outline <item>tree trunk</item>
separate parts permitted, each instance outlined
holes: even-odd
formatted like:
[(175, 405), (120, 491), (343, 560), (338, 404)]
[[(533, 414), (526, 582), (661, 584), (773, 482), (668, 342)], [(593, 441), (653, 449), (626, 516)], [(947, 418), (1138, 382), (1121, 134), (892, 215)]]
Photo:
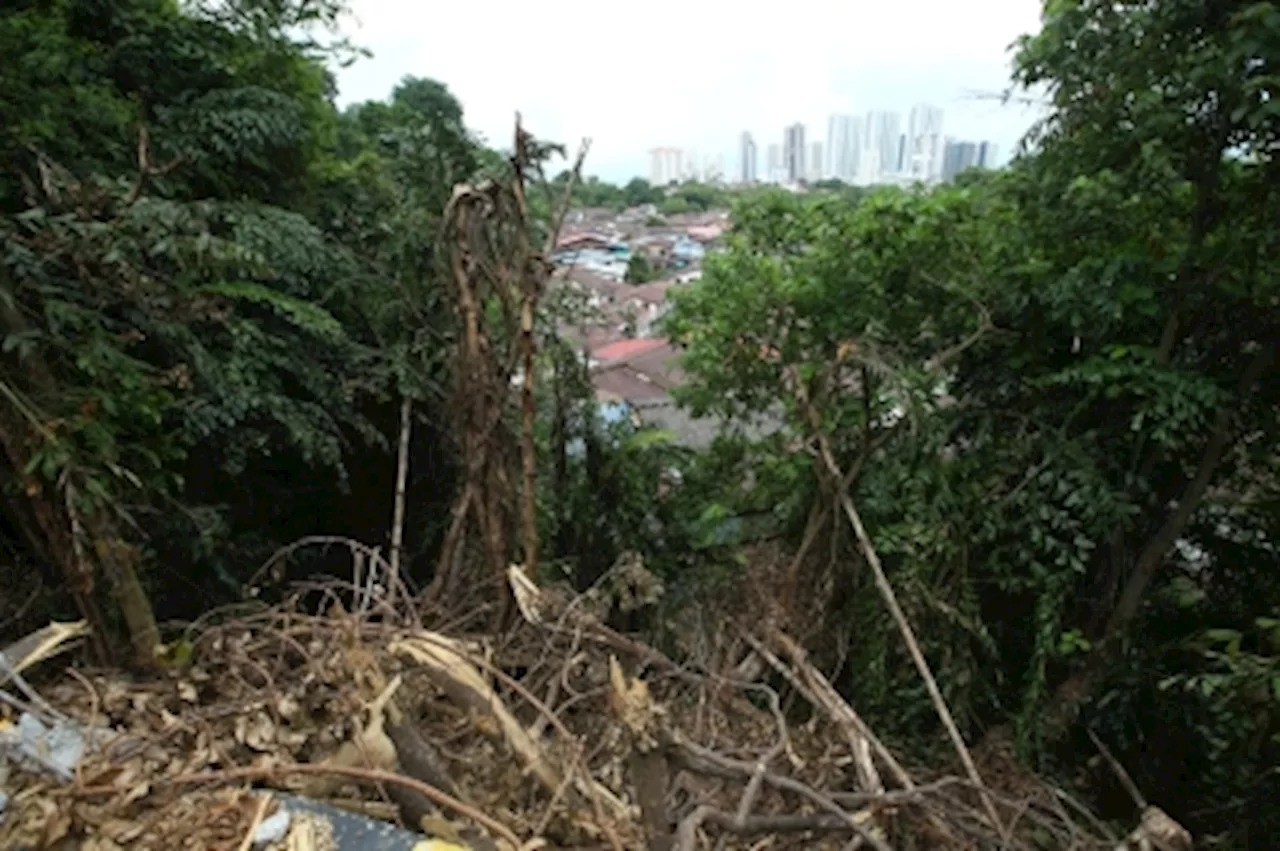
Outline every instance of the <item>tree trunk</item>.
[(535, 358), (534, 319), (536, 302), (537, 282), (527, 282), (521, 309), (521, 343), (523, 367), (523, 380), (521, 388), (521, 449), (522, 471), (521, 503), (522, 543), (525, 574), (536, 583), (538, 576), (539, 545), (536, 502), (535, 389)]
[(1143, 548), (1095, 647), (1081, 671), (1070, 677), (1057, 691), (1047, 713), (1049, 730), (1061, 733), (1074, 718), (1080, 706), (1088, 700), (1115, 651), (1117, 639), (1137, 614), (1149, 587), (1163, 566), (1167, 556), (1201, 505), (1226, 452), (1236, 438), (1234, 419), (1240, 408), (1246, 404), (1254, 386), (1270, 367), (1275, 356), (1276, 342), (1272, 340), (1263, 344), (1250, 360), (1241, 376), (1234, 404), (1220, 408), (1196, 471), (1184, 489), (1176, 507)]
[(137, 568), (141, 559), (137, 548), (117, 535), (113, 524), (103, 518), (91, 522), (98, 560), (109, 580), (127, 628), (136, 664), (143, 668), (152, 668), (157, 664), (160, 635), (151, 602), (142, 585)]
[(30, 454), (22, 448), (25, 442), (18, 436), (26, 430), (20, 429), (4, 403), (0, 401), (0, 445), (14, 473), (14, 482), (20, 486), (20, 494), (25, 495), (25, 506), (20, 495), (16, 495), (7, 501), (35, 556), (56, 567), (62, 574), (67, 590), (81, 616), (90, 626), (93, 655), (99, 664), (110, 665), (115, 661), (110, 650), (106, 620), (94, 596), (94, 579), (90, 562), (78, 557), (77, 548), (73, 545), (70, 526), (63, 521), (61, 514), (48, 498), (46, 490), (34, 477), (22, 474)]
[(406, 489), (411, 433), (411, 401), (407, 396), (403, 399), (400, 414), (400, 427), (391, 537), (391, 544), (389, 558), (389, 575), (387, 583), (387, 590), (394, 600), (400, 584), (400, 571), (406, 501)]
[[(75, 504), (76, 482), (64, 477), (57, 485), (43, 483), (23, 474), (41, 437), (36, 434), (43, 426), (17, 408), (20, 390), (11, 385), (4, 385), (6, 398), (0, 398), (0, 441), (14, 473), (23, 482), (28, 501), (45, 540), (44, 555), (60, 568), (79, 610), (95, 632), (97, 653), (105, 659), (110, 658), (105, 621), (93, 595), (95, 563), (103, 569), (127, 626), (138, 663), (146, 668), (155, 664), (159, 635), (151, 603), (137, 576), (138, 551), (125, 542), (103, 507), (98, 508), (87, 530), (83, 527)], [(53, 372), (38, 354), (28, 355), (17, 367), (42, 399), (56, 400), (62, 395)], [(28, 330), (7, 281), (0, 281), (0, 336)], [(85, 553), (85, 542), (93, 541), (93, 554)], [(45, 434), (44, 440), (57, 439), (53, 434)]]

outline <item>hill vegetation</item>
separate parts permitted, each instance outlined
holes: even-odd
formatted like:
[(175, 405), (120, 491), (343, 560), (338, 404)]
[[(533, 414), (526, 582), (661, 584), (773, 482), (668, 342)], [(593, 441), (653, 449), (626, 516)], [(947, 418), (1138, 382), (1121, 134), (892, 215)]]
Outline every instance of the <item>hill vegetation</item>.
[[(540, 551), (543, 576), (590, 588), (624, 552), (637, 551), (669, 587), (659, 608), (630, 624), (675, 647), (673, 612), (749, 584), (874, 727), (911, 750), (945, 750), (933, 703), (881, 597), (888, 581), (963, 736), (973, 742), (1008, 736), (1025, 765), (1084, 784), (1108, 818), (1128, 819), (1132, 805), (1094, 763), (1090, 732), (1109, 743), (1143, 790), (1211, 847), (1280, 847), (1280, 741), (1280, 480), (1277, 455), (1280, 204), (1279, 10), (1268, 2), (1046, 0), (1043, 30), (1019, 42), (1014, 83), (1047, 92), (1051, 109), (1008, 168), (932, 189), (750, 194), (734, 201), (730, 244), (677, 300), (667, 331), (685, 350), (686, 404), (738, 424), (781, 412), (787, 432), (753, 442), (732, 431), (703, 455), (672, 446), (661, 433), (601, 423), (582, 364), (553, 321), (569, 301), (541, 292), (537, 319), (503, 321), (504, 292), (479, 292), (492, 350), (532, 368), (523, 399), (489, 400), (493, 422), (477, 431), (459, 352), (470, 345), (446, 226), (456, 185), (519, 188), (521, 230), (494, 229), (538, 247), (554, 229), (565, 195), (582, 206), (655, 204), (668, 213), (727, 204), (719, 189), (686, 185), (669, 196), (639, 180), (619, 188), (567, 171), (545, 180), (555, 147), (519, 136), (501, 151), (466, 128), (462, 106), (442, 82), (408, 77), (383, 100), (337, 109), (332, 68), (358, 52), (329, 34), (344, 10), (336, 0), (177, 5), (169, 0), (26, 0), (0, 10), (0, 527), (0, 631), (16, 635), (52, 617), (88, 619), (100, 659), (152, 666), (166, 624), (258, 593), (260, 566), (282, 547), (311, 535), (360, 540), (403, 555), (403, 576), (421, 589), (457, 554), (459, 593), (493, 586), (495, 565)], [(477, 483), (476, 439), (494, 444), (481, 525), (459, 546), (451, 512)], [(724, 535), (726, 515), (771, 512), (786, 535), (751, 547)], [(317, 548), (290, 561), (293, 578), (336, 566)], [(404, 540), (390, 537), (398, 501)]]

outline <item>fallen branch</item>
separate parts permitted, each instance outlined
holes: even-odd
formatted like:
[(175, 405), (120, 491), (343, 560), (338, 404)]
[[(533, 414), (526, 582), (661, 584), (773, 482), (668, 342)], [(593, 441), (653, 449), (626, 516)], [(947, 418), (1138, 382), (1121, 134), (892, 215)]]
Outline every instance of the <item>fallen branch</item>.
[[(435, 633), (420, 633), (415, 637), (394, 642), (387, 648), (391, 652), (406, 655), (424, 665), (435, 680), (457, 704), (494, 720), (506, 741), (518, 755), (524, 765), (553, 796), (563, 794), (563, 786), (573, 775), (569, 772), (562, 778), (560, 768), (550, 762), (542, 749), (522, 726), (472, 664), (456, 642)], [(613, 793), (593, 779), (575, 748), (575, 761), (580, 773), (573, 783), (591, 804), (596, 823), (608, 836), (616, 851), (622, 851), (621, 844), (605, 819), (600, 803), (601, 799), (608, 801), (613, 812), (626, 818), (627, 808)], [(576, 746), (577, 741), (547, 707), (526, 689), (494, 666), (485, 664), (486, 670), (515, 689), (549, 719), (566, 742)]]
[(729, 833), (740, 836), (748, 836), (770, 833), (819, 832), (826, 833), (852, 832), (861, 836), (858, 825), (846, 818), (841, 818), (834, 815), (786, 815), (743, 818), (704, 805), (698, 807), (679, 824), (674, 851), (694, 851), (697, 847), (697, 831), (705, 823), (711, 823)]
[[(967, 774), (978, 789), (988, 816), (999, 833), (1004, 834), (997, 810), (938, 686), (931, 669), (921, 650), (913, 629), (902, 609), (873, 544), (846, 488), (838, 487), (837, 492), (839, 503), (854, 533), (864, 558), (872, 571), (877, 588), (904, 641), (910, 655), (921, 676), (936, 711), (954, 747)], [(842, 484), (845, 478), (835, 459), (829, 439), (822, 427), (821, 417), (810, 401), (801, 381), (793, 375), (795, 390), (798, 400), (805, 412), (817, 444), (821, 460), (835, 483)]]
[(407, 656), (424, 667), (431, 679), (445, 691), (453, 702), (479, 716), (491, 718), (523, 764), (549, 792), (554, 793), (561, 783), (561, 772), (549, 762), (539, 745), (529, 736), (523, 727), (453, 641), (441, 635), (427, 633), (394, 642), (387, 649), (393, 654)]
[(270, 803), (271, 799), (269, 795), (261, 795), (255, 808), (254, 814), (239, 846), (237, 851), (251, 851), (254, 844), (255, 836), (265, 816), (266, 810)]
[[(670, 757), (691, 772), (723, 777), (753, 777), (757, 774), (756, 764), (723, 756), (709, 749), (684, 740), (677, 732), (664, 734), (664, 744)], [(865, 825), (873, 819), (874, 812), (863, 812), (851, 815), (827, 795), (799, 781), (765, 771), (760, 774), (762, 781), (777, 789), (790, 792), (804, 798), (826, 812), (845, 821), (850, 830), (878, 851), (892, 851), (890, 846)]]
[(852, 751), (862, 788), (870, 792), (884, 792), (884, 785), (871, 759), (872, 749), (884, 761), (900, 785), (910, 789), (914, 784), (907, 773), (856, 712), (838, 693), (821, 672), (808, 662), (803, 650), (794, 640), (779, 630), (773, 630), (771, 637), (790, 657), (797, 670), (792, 670), (785, 665), (753, 636), (745, 635), (746, 639), (756, 652), (814, 706), (823, 710), (845, 735)]

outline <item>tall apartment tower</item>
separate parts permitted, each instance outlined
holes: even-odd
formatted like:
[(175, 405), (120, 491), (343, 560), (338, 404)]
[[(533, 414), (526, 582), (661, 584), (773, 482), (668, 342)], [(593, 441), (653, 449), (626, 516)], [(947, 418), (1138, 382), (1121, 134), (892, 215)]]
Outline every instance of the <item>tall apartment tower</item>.
[(995, 168), (997, 156), (997, 147), (995, 143), (987, 141), (980, 141), (977, 146), (977, 160), (976, 165), (983, 168), (990, 169)]
[(863, 123), (861, 118), (851, 115), (831, 115), (828, 124), (826, 176), (848, 183), (854, 183), (858, 178), (860, 154), (862, 147)]
[(965, 141), (948, 140), (945, 147), (942, 171), (942, 180), (949, 181), (953, 179), (964, 170), (979, 165), (979, 146), (973, 142)]
[(823, 154), (824, 150), (822, 141), (813, 141), (809, 146), (808, 167), (806, 178), (809, 182), (814, 183), (822, 180), (825, 176), (825, 162)]
[(666, 147), (650, 149), (650, 183), (655, 186), (663, 186), (681, 179), (685, 170), (684, 159), (684, 153), (680, 148)]
[(863, 132), (859, 183), (870, 185), (882, 183), (899, 171), (901, 146), (900, 117), (896, 112), (870, 111), (867, 115)]
[(779, 183), (785, 181), (785, 172), (783, 156), (783, 149), (781, 145), (775, 143), (768, 146), (767, 153), (767, 169), (766, 178), (769, 183)]
[(743, 132), (740, 141), (740, 162), (739, 177), (741, 183), (749, 184), (757, 182), (757, 148), (752, 135), (748, 132)]
[(943, 136), (943, 110), (925, 103), (914, 106), (909, 115), (908, 124), (900, 169), (904, 177), (914, 181), (935, 182), (942, 178), (944, 168), (945, 140)]
[(784, 136), (784, 164), (786, 171), (786, 181), (794, 185), (807, 180), (805, 133), (805, 126), (801, 123), (796, 123), (786, 128)]

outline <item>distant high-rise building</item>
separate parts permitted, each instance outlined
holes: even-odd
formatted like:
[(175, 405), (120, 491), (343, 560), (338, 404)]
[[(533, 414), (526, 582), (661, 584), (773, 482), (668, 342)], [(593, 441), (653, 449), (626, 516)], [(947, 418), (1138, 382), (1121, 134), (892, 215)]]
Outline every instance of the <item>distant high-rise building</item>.
[(903, 177), (913, 181), (934, 182), (942, 177), (945, 142), (943, 135), (943, 110), (925, 103), (914, 106), (909, 115), (907, 132), (904, 136), (904, 146), (900, 169)]
[(858, 175), (863, 133), (863, 122), (861, 118), (851, 115), (831, 115), (828, 125), (826, 175), (849, 184), (857, 181)]
[(807, 176), (806, 159), (805, 126), (801, 123), (796, 123), (786, 128), (784, 136), (784, 164), (786, 171), (786, 179), (788, 183), (797, 184), (805, 180)]
[(664, 186), (682, 179), (685, 171), (684, 153), (681, 149), (672, 147), (658, 147), (650, 150), (650, 183), (656, 186)]
[(868, 185), (881, 183), (898, 172), (901, 146), (900, 117), (895, 112), (869, 111), (863, 129), (859, 168), (859, 182)]
[(982, 141), (977, 144), (977, 160), (976, 165), (982, 168), (990, 169), (995, 167), (997, 156), (997, 147), (994, 142)]
[(808, 169), (806, 177), (809, 182), (815, 183), (824, 179), (825, 175), (823, 152), (823, 143), (820, 141), (814, 141), (810, 145), (807, 165)]
[(739, 174), (740, 182), (746, 184), (755, 183), (757, 179), (757, 155), (756, 144), (752, 136), (748, 131), (741, 134), (740, 147), (740, 163)]
[(782, 145), (777, 144), (770, 144), (767, 150), (767, 180), (772, 183), (779, 183), (785, 180), (785, 171)]
[(946, 181), (952, 180), (960, 173), (972, 167), (990, 168), (994, 162), (994, 145), (987, 142), (979, 142), (947, 140), (942, 161), (941, 178)]

